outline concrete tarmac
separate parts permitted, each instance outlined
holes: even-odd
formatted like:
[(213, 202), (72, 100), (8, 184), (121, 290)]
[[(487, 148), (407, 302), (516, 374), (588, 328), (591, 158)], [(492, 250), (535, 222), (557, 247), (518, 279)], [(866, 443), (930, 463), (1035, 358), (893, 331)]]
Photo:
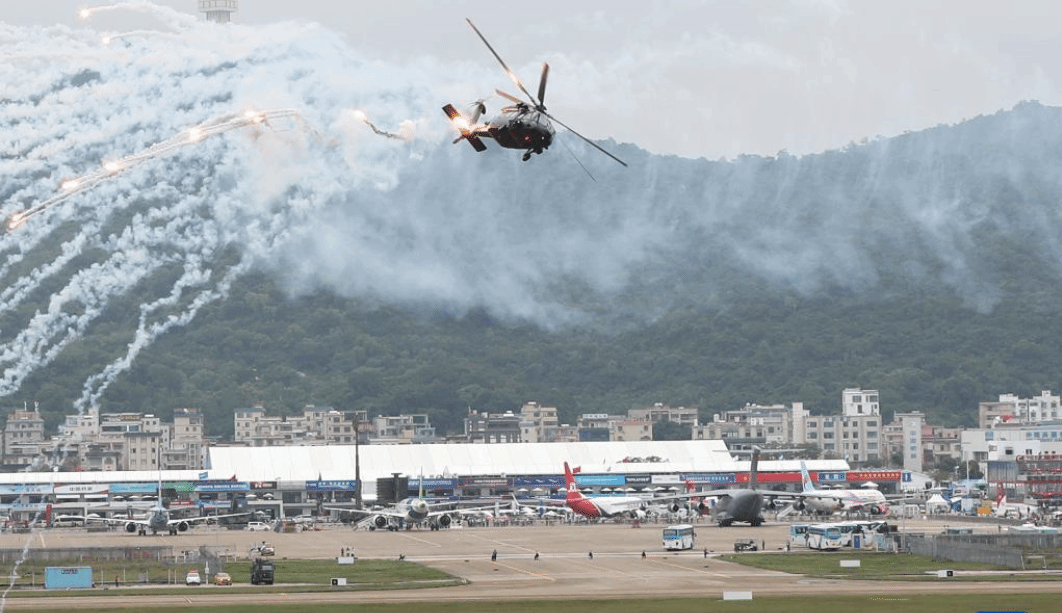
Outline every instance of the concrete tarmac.
[[(290, 534), (221, 530), (214, 527), (199, 527), (177, 536), (139, 536), (122, 532), (90, 533), (82, 529), (50, 529), (28, 535), (0, 534), (0, 548), (131, 546), (173, 545), (177, 554), (207, 545), (224, 550), (243, 561), (253, 546), (265, 540), (276, 546), (277, 558), (334, 558), (351, 547), (359, 558), (406, 559), (440, 569), (467, 580), (468, 584), (449, 588), (363, 592), (337, 590), (314, 594), (263, 594), (261, 602), (300, 604), (332, 602), (407, 602), (447, 600), (590, 599), (664, 597), (700, 597), (718, 601), (726, 591), (752, 591), (754, 595), (846, 593), (885, 596), (949, 593), (1062, 592), (1062, 581), (1028, 582), (979, 582), (947, 580), (881, 582), (819, 579), (751, 568), (716, 559), (718, 553), (732, 553), (734, 540), (752, 537), (783, 556), (788, 524), (723, 528), (708, 524), (697, 525), (697, 548), (693, 551), (665, 552), (661, 545), (662, 524), (646, 524), (636, 529), (627, 524), (568, 524), (391, 532), (356, 530), (340, 526)], [(6, 609), (94, 607), (99, 608), (237, 604), (254, 596), (229, 594), (221, 587), (185, 596), (139, 595), (133, 599), (116, 594), (91, 598), (7, 599)], [(941, 532), (942, 523), (909, 521), (905, 527), (910, 532)], [(976, 524), (975, 531), (997, 531), (996, 526)]]

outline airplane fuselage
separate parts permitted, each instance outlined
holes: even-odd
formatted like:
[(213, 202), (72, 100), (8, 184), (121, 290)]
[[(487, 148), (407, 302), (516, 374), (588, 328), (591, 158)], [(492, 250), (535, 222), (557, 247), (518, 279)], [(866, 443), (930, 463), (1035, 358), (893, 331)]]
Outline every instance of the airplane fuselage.
[(877, 490), (834, 490), (829, 494), (818, 496), (811, 495), (805, 498), (804, 503), (806, 508), (816, 512), (857, 511), (866, 511), (873, 514), (883, 514), (887, 513), (889, 506), (885, 496)]
[(397, 502), (395, 508), (396, 512), (405, 514), (407, 521), (415, 523), (420, 522), (426, 519), (430, 512), (430, 506), (427, 501), (421, 498), (410, 498)]
[(735, 522), (747, 523), (753, 526), (759, 526), (764, 520), (762, 513), (764, 496), (758, 491), (745, 489), (747, 490), (735, 490), (727, 496), (720, 498), (716, 505), (715, 516), (720, 526), (728, 526)]
[(148, 528), (154, 532), (165, 531), (169, 531), (169, 517), (168, 512), (164, 509), (154, 509), (148, 519)]

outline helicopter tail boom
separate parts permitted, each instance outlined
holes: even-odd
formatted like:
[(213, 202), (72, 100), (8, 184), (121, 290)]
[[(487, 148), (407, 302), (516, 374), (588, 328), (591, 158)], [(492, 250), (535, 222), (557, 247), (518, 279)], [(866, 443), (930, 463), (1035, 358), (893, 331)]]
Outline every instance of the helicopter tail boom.
[(467, 140), (472, 147), (478, 152), (486, 151), (487, 147), (476, 133), (471, 130), (471, 126), (468, 120), (451, 104), (446, 104), (442, 109), (448, 117), (460, 134), (459, 140)]

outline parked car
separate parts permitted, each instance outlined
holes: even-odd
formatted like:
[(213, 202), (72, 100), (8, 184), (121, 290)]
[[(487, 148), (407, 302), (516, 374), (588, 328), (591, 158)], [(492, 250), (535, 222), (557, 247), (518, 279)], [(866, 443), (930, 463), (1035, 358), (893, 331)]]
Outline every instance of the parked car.
[(186, 578), (186, 585), (201, 585), (201, 581), (199, 571), (195, 569), (188, 571)]
[(753, 539), (742, 539), (735, 541), (734, 552), (751, 551), (758, 551), (759, 547), (757, 541)]
[(214, 575), (214, 585), (232, 585), (232, 581), (231, 577), (228, 573), (220, 572)]
[(270, 531), (271, 527), (267, 524), (263, 522), (253, 521), (247, 524), (246, 530), (253, 531)]

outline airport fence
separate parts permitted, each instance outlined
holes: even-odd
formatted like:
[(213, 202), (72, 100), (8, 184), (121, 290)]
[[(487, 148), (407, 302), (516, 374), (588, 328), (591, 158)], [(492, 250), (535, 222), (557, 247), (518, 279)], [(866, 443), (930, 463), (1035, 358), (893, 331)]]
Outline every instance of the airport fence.
[(899, 547), (914, 554), (956, 561), (966, 561), (993, 564), (1018, 569), (1026, 568), (1026, 553), (1032, 551), (1058, 551), (1062, 543), (1062, 534), (1031, 534), (995, 534), (937, 535), (908, 534), (899, 537)]
[(88, 562), (99, 560), (119, 561), (128, 560), (158, 561), (165, 562), (174, 561), (174, 551), (172, 546), (139, 546), (135, 547), (87, 547), (12, 549), (0, 549), (0, 562), (9, 563), (20, 561), (46, 562), (55, 561), (71, 562), (69, 561)]

